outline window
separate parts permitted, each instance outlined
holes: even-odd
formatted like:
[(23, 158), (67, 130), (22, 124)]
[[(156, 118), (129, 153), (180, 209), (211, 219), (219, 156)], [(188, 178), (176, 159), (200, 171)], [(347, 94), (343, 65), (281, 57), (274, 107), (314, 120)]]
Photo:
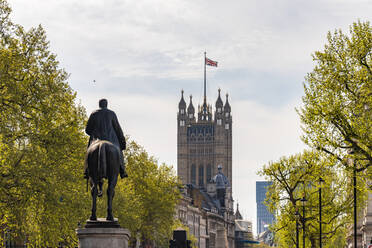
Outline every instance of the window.
[(220, 113), (222, 112), (222, 108), (217, 108), (217, 112)]
[(229, 117), (229, 112), (226, 112), (225, 115), (227, 117)]
[(199, 167), (199, 186), (203, 186), (204, 184), (204, 167), (205, 166), (201, 165)]
[(196, 183), (196, 168), (195, 164), (192, 164), (191, 169), (191, 183), (195, 185)]
[(189, 114), (189, 118), (192, 119), (193, 118), (193, 114)]
[(207, 178), (206, 176), (207, 182), (207, 183), (210, 182), (212, 175), (212, 169), (210, 163), (208, 166), (207, 164), (207, 169), (206, 174)]
[(185, 121), (183, 120), (180, 121), (180, 126), (185, 126)]
[(225, 124), (225, 129), (228, 130), (229, 128), (229, 124)]
[(222, 124), (222, 120), (221, 119), (217, 119), (217, 125), (221, 125)]
[(184, 108), (183, 110), (182, 108), (180, 111), (181, 114), (184, 114), (185, 112)]

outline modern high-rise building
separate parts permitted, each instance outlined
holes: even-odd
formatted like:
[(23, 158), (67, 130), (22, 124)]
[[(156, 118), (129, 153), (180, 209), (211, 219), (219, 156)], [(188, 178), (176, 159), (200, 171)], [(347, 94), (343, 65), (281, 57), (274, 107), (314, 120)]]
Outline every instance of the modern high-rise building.
[(273, 182), (265, 181), (257, 181), (256, 184), (256, 193), (257, 213), (257, 234), (259, 234), (267, 230), (268, 230), (268, 226), (273, 223), (275, 219), (273, 214), (269, 212), (269, 211), (267, 207), (264, 203), (266, 196), (266, 195), (268, 188), (272, 183)]
[(202, 106), (198, 106), (197, 113), (195, 113), (195, 109), (193, 105), (191, 95), (188, 106), (187, 106), (182, 93), (178, 108), (177, 125), (177, 173), (183, 184), (192, 184), (200, 188), (205, 188), (207, 184), (218, 171), (217, 169), (218, 165), (222, 165), (222, 172), (228, 178), (231, 191), (232, 181), (232, 123), (231, 108), (229, 103), (227, 93), (225, 104), (221, 98), (219, 89), (218, 92), (218, 97), (215, 104), (215, 112), (212, 116), (212, 106), (207, 103), (205, 94)]

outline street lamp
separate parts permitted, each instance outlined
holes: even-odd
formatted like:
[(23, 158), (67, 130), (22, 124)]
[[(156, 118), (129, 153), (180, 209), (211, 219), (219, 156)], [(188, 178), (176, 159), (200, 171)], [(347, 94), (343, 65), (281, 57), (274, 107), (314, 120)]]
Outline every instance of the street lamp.
[(300, 215), (297, 208), (296, 209), (295, 215), (296, 217), (296, 248), (299, 248), (299, 225), (298, 221), (300, 217)]
[(305, 217), (305, 204), (307, 200), (305, 198), (305, 194), (301, 200), (303, 209), (303, 219), (302, 217), (303, 223), (303, 248), (305, 248), (305, 220), (306, 222)]
[[(353, 166), (353, 182), (354, 204), (354, 247), (357, 248), (357, 201), (356, 197), (357, 199), (356, 180), (356, 165), (351, 157), (348, 159), (349, 165)], [(349, 154), (353, 154), (354, 152), (355, 151), (351, 148), (348, 152)]]
[(322, 248), (322, 199), (321, 194), (322, 184), (324, 181), (320, 176), (319, 180), (320, 184), (319, 191), (319, 247)]

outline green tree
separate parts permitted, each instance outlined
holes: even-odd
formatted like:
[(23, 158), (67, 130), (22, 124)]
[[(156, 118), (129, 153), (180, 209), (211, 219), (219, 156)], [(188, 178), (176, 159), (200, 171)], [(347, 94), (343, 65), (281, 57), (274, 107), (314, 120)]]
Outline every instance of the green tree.
[(323, 51), (316, 51), (312, 58), (316, 63), (313, 71), (308, 74), (304, 86), (305, 94), (302, 99), (304, 104), (298, 111), (302, 120), (304, 134), (303, 139), (305, 143), (312, 147), (323, 151), (334, 156), (346, 166), (349, 166), (346, 160), (348, 152), (352, 151), (358, 171), (362, 171), (372, 165), (372, 68), (372, 28), (369, 22), (362, 22), (358, 21), (351, 26), (349, 36), (344, 34), (341, 30), (336, 30), (333, 34), (329, 32), (327, 37), (328, 41)]
[[(143, 148), (133, 141), (127, 143), (125, 155), (128, 161), (126, 167), (128, 178), (119, 181), (116, 189), (113, 205), (114, 213), (118, 218), (122, 226), (129, 229), (131, 233), (131, 242), (134, 248), (137, 240), (143, 245), (155, 243), (159, 247), (169, 247), (169, 240), (172, 236), (173, 227), (176, 223), (175, 214), (177, 204), (181, 196), (179, 189), (181, 185), (172, 168), (164, 164), (158, 165), (157, 161), (146, 152)], [(100, 213), (104, 215), (106, 201), (100, 200), (99, 205)]]
[[(305, 197), (306, 201), (305, 208), (305, 236), (307, 243), (307, 247), (316, 247), (319, 243), (319, 213), (318, 215), (319, 200), (318, 195), (319, 187), (322, 187), (322, 219), (323, 247), (333, 247), (336, 242), (341, 243), (345, 243), (346, 231), (346, 224), (350, 222), (351, 211), (353, 204), (352, 187), (349, 178), (348, 171), (342, 170), (339, 164), (335, 158), (320, 152), (310, 151), (304, 151), (304, 153), (282, 158), (276, 162), (272, 162), (264, 166), (260, 174), (273, 183), (270, 187), (267, 194), (266, 203), (271, 211), (276, 215), (276, 221), (272, 227), (278, 244), (283, 247), (295, 247), (296, 237), (296, 218), (299, 224), (301, 237), (300, 242), (302, 245), (303, 207), (301, 203), (301, 198)], [(363, 202), (365, 194), (364, 187), (359, 187), (359, 202)], [(324, 181), (323, 185), (319, 183), (320, 176)], [(360, 180), (360, 186), (364, 182)]]
[[(9, 17), (11, 9), (5, 0), (0, 0), (0, 233), (8, 232), (16, 239), (22, 241), (27, 240), (29, 245), (35, 247), (57, 247), (58, 243), (63, 243), (70, 248), (77, 245), (75, 230), (78, 223), (83, 223), (89, 215), (91, 203), (90, 193), (86, 192), (84, 180), (82, 180), (83, 164), (87, 141), (87, 137), (83, 132), (86, 122), (85, 108), (76, 103), (76, 93), (67, 85), (68, 74), (60, 67), (55, 55), (50, 52), (45, 32), (41, 26), (26, 31), (22, 26), (12, 23)], [(159, 248), (168, 244), (174, 222), (175, 207), (180, 197), (179, 182), (172, 169), (164, 164), (158, 165), (156, 160), (148, 155), (145, 150), (131, 141), (126, 152), (128, 179), (118, 181), (114, 203), (114, 210), (122, 226), (130, 230), (134, 239), (138, 238), (143, 243), (155, 242)], [(99, 200), (100, 215), (105, 216), (106, 200)]]
[(86, 216), (87, 197), (84, 193), (81, 181), (81, 171), (86, 142), (83, 131), (86, 117), (84, 109), (76, 101), (76, 95), (67, 83), (68, 74), (61, 69), (55, 55), (50, 52), (45, 32), (41, 26), (26, 31), (22, 26), (13, 24), (9, 18), (11, 10), (6, 1), (0, 0), (0, 232), (9, 232), (14, 235), (16, 239), (23, 240), (27, 239), (30, 244), (36, 246), (56, 246), (60, 241), (72, 246), (76, 241), (74, 230), (79, 222)]

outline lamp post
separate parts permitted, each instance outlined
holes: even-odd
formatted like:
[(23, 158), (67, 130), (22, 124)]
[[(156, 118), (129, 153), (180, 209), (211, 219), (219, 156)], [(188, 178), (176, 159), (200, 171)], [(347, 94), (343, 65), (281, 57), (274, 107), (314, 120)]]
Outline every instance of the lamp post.
[(303, 248), (305, 248), (305, 220), (306, 222), (305, 215), (305, 204), (307, 200), (305, 198), (305, 194), (301, 200), (303, 209), (303, 219), (302, 217), (303, 223)]
[[(354, 206), (354, 248), (357, 248), (357, 200), (356, 179), (356, 165), (351, 157), (348, 160), (349, 166), (352, 166), (353, 168), (353, 188)], [(348, 152), (349, 154), (353, 154), (354, 152), (355, 151), (351, 148)]]
[(322, 188), (322, 184), (324, 181), (320, 176), (319, 180), (320, 184), (319, 191), (319, 247), (322, 248), (322, 195), (321, 197), (322, 190), (321, 192)]
[(356, 170), (355, 165), (353, 171), (353, 175), (354, 193), (354, 247), (357, 248), (357, 202), (356, 195), (357, 197), (356, 184)]
[(296, 248), (299, 248), (299, 224), (298, 222), (300, 215), (297, 208), (296, 209), (295, 215), (296, 217)]

